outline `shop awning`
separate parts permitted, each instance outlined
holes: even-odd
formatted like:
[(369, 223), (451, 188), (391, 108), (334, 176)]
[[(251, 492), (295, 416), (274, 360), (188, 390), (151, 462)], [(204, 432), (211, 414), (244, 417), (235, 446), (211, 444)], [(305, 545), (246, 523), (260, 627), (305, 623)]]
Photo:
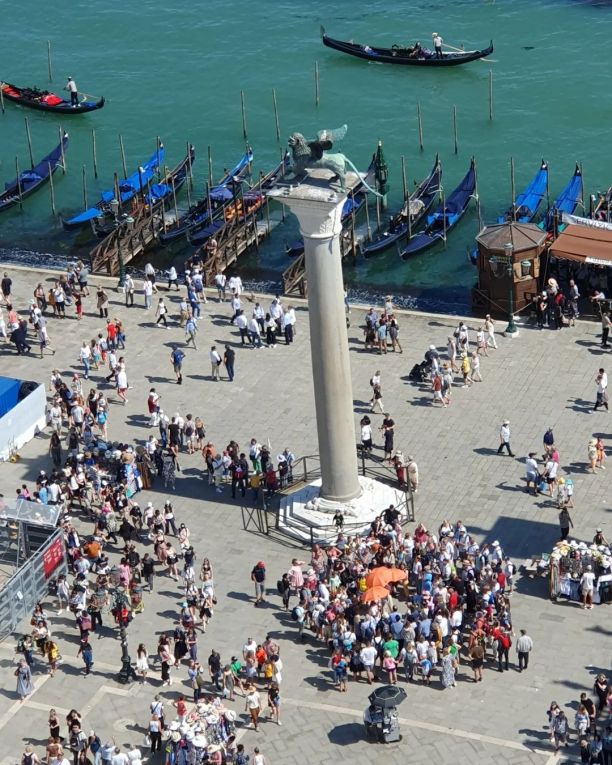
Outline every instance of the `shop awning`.
[(612, 230), (585, 227), (580, 225), (568, 225), (550, 247), (550, 254), (555, 257), (600, 266), (612, 267)]

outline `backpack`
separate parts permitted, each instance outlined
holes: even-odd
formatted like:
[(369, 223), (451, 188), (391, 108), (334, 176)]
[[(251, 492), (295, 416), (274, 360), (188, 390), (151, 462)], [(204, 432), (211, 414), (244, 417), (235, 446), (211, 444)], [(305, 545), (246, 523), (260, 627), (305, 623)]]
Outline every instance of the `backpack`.
[(84, 614), (81, 618), (80, 622), (80, 626), (81, 630), (85, 631), (89, 631), (92, 627), (92, 622), (90, 614)]
[(280, 579), (278, 580), (277, 581), (277, 589), (280, 595), (283, 595), (284, 593), (284, 588), (283, 583), (281, 579)]
[(299, 606), (296, 605), (292, 610), (291, 613), (291, 617), (293, 621), (299, 621), (303, 614), (303, 609)]
[(174, 365), (175, 364), (177, 364), (181, 363), (182, 359), (183, 359), (185, 354), (179, 349), (175, 349), (172, 353), (172, 357)]

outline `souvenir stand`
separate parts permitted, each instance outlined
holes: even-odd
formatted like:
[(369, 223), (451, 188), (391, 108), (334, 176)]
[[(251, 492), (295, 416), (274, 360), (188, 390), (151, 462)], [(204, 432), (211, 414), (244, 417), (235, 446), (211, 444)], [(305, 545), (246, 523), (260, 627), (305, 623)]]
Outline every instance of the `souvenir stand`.
[(612, 599), (612, 554), (610, 548), (603, 545), (599, 546), (573, 540), (564, 540), (556, 544), (549, 557), (549, 574), (550, 596), (553, 601), (562, 598), (574, 601), (580, 601), (581, 597), (580, 588), (580, 579), (590, 564), (596, 577), (592, 603), (610, 603)]

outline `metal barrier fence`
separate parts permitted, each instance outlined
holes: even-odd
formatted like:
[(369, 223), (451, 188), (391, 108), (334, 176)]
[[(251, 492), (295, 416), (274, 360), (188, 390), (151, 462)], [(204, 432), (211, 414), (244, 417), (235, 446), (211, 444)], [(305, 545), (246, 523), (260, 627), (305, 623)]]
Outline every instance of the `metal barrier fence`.
[(22, 620), (30, 616), (35, 605), (47, 592), (50, 578), (67, 573), (67, 565), (63, 533), (61, 529), (50, 530), (49, 539), (22, 565), (15, 572), (0, 590), (0, 640), (4, 639), (13, 632)]
[[(318, 455), (306, 455), (295, 460), (287, 474), (281, 478), (278, 474), (279, 489), (270, 494), (262, 485), (259, 497), (254, 500), (251, 507), (242, 506), (243, 528), (269, 536), (271, 527), (278, 531), (279, 508), (282, 497), (292, 493), (302, 486), (321, 477), (320, 459)], [(396, 506), (401, 514), (402, 525), (414, 521), (414, 497), (410, 485), (399, 486), (395, 472), (381, 462), (374, 464), (358, 446), (358, 455), (360, 459), (360, 475), (381, 481), (390, 485), (403, 495), (403, 500)], [(336, 538), (339, 530), (331, 523), (325, 526), (310, 528), (311, 545), (318, 541), (330, 541)], [(350, 534), (363, 528), (363, 523), (345, 523), (342, 532)]]

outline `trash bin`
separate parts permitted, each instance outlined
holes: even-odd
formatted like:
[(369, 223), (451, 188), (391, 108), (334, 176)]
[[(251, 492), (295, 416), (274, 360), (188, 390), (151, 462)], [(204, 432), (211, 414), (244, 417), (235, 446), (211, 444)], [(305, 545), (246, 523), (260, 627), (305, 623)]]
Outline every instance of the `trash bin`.
[(526, 277), (530, 275), (531, 273), (531, 261), (527, 260), (524, 260), (520, 262), (521, 268), (521, 275), (522, 277)]

